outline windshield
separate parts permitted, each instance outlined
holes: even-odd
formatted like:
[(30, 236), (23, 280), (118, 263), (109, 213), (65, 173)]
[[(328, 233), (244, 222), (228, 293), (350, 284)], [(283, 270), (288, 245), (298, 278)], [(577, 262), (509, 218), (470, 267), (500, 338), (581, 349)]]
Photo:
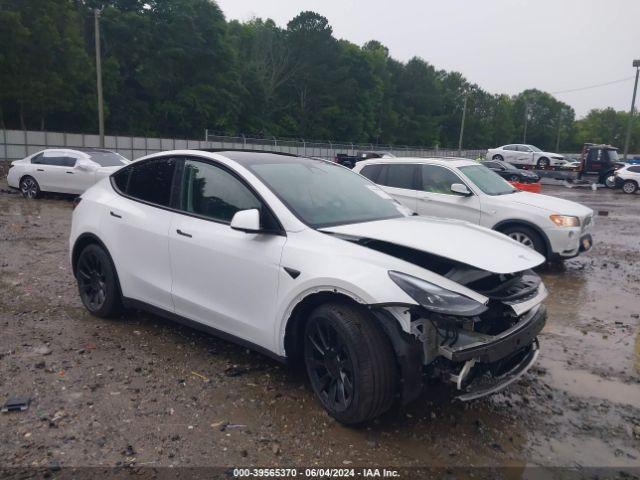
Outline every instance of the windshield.
[(460, 171), (481, 190), (486, 194), (491, 196), (509, 194), (518, 191), (499, 175), (482, 165), (471, 165), (469, 166), (459, 167)]
[(127, 160), (123, 157), (115, 152), (103, 151), (91, 151), (87, 153), (92, 161), (98, 164), (103, 167), (116, 166), (121, 166), (127, 164)]
[(609, 159), (611, 162), (615, 162), (619, 161), (619, 157), (617, 151), (615, 150), (608, 150)]
[(536, 152), (541, 152), (542, 150), (537, 147), (536, 147), (532, 145), (525, 145), (528, 147), (533, 151)]
[(519, 169), (512, 164), (508, 162), (503, 162), (504, 167), (509, 170), (517, 170)]
[(247, 166), (257, 176), (286, 204), (290, 210), (304, 222), (314, 228), (402, 217), (409, 214), (408, 210), (393, 199), (379, 187), (363, 177), (343, 167), (326, 162), (296, 157), (295, 161), (290, 160), (279, 163), (255, 163)]

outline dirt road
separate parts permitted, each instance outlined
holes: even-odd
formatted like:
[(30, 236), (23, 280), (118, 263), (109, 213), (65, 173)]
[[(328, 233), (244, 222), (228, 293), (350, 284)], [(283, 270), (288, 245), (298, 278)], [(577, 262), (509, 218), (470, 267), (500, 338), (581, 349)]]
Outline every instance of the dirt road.
[(67, 243), (72, 207), (70, 199), (56, 196), (30, 202), (14, 194), (0, 193), (0, 403), (13, 394), (32, 397), (30, 408), (25, 412), (0, 414), (0, 467), (19, 466), (317, 466), (510, 466), (520, 473), (525, 466), (579, 466), (640, 467), (640, 197), (609, 191), (582, 191), (546, 186), (545, 192), (584, 203), (596, 210), (593, 251), (567, 262), (564, 271), (542, 272), (550, 293), (548, 323), (543, 332), (539, 365), (504, 393), (465, 404), (450, 401), (447, 388), (431, 388), (413, 405), (393, 411), (364, 428), (343, 428), (324, 413), (304, 380), (259, 354), (146, 314), (132, 312), (120, 321), (107, 321), (87, 315), (81, 305), (68, 263)]

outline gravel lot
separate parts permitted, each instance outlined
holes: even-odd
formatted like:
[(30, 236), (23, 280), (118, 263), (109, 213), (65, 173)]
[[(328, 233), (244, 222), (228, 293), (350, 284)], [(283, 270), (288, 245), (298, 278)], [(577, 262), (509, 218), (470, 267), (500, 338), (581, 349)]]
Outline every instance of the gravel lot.
[(315, 400), (305, 379), (261, 355), (148, 314), (132, 312), (118, 322), (89, 317), (82, 308), (68, 264), (67, 241), (73, 205), (69, 198), (53, 196), (31, 202), (8, 192), (2, 182), (0, 197), (0, 403), (13, 395), (27, 395), (33, 400), (28, 411), (0, 415), (0, 467), (115, 466), (350, 466), (511, 467), (519, 479), (525, 466), (612, 467), (640, 475), (640, 195), (545, 186), (544, 192), (584, 203), (598, 212), (594, 229), (595, 249), (566, 263), (564, 268), (541, 272), (550, 291), (548, 323), (541, 336), (540, 362), (523, 379), (503, 393), (465, 404), (451, 401), (447, 387), (430, 387), (419, 400), (359, 429), (345, 428), (328, 417)]

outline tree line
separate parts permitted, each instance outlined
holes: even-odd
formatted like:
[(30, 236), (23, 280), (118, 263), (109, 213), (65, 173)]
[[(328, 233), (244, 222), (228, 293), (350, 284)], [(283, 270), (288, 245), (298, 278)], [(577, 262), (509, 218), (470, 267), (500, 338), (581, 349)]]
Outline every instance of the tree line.
[[(221, 133), (386, 144), (457, 147), (463, 106), (467, 102), (464, 148), (483, 148), (522, 141), (526, 123), (526, 141), (545, 149), (576, 150), (584, 141), (605, 142), (622, 147), (628, 114), (611, 109), (593, 110), (583, 119), (576, 121), (574, 109), (547, 93), (533, 88), (512, 96), (487, 92), (457, 72), (442, 71), (417, 56), (403, 63), (390, 56), (387, 48), (374, 39), (361, 46), (335, 37), (328, 19), (311, 11), (301, 12), (283, 28), (268, 19), (257, 18), (247, 22), (227, 21), (219, 7), (212, 0), (0, 0), (0, 127), (82, 132), (97, 131), (97, 113), (94, 44), (94, 8), (102, 9), (100, 15), (106, 132), (114, 134), (200, 138), (206, 128)], [(634, 121), (631, 150), (640, 151), (640, 121)]]

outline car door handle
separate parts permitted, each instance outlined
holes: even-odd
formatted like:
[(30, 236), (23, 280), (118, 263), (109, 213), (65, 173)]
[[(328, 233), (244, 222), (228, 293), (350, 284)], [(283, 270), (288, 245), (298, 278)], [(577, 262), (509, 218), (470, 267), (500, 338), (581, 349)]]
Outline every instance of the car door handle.
[(176, 230), (176, 231), (178, 235), (184, 236), (190, 238), (192, 238), (192, 235), (183, 231), (179, 229)]
[(46, 170), (42, 169), (35, 169), (40, 172), (44, 172)]
[(70, 171), (66, 171), (67, 174), (74, 174), (74, 172)]
[(116, 218), (117, 218), (121, 219), (122, 217), (121, 215), (117, 214), (112, 211), (110, 211), (110, 215)]

